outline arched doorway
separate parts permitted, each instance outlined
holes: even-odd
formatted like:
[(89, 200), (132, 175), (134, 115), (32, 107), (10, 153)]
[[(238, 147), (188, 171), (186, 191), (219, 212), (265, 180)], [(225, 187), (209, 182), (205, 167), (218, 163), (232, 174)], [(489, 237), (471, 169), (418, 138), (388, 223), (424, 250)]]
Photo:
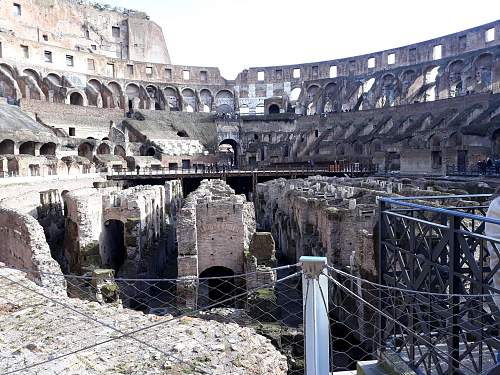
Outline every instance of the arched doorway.
[(147, 148), (145, 152), (145, 156), (150, 156), (154, 157), (156, 155), (156, 151), (154, 147), (150, 147), (148, 148)]
[(271, 104), (273, 105), (269, 106), (269, 114), (279, 114), (280, 112), (280, 107), (276, 104)]
[(220, 90), (216, 95), (215, 99), (216, 109), (217, 113), (233, 113), (234, 111), (234, 98), (233, 93), (228, 90)]
[(124, 234), (124, 223), (118, 220), (107, 220), (104, 224), (103, 236), (101, 243), (101, 248), (102, 264), (115, 270), (115, 274), (117, 275), (126, 258), (127, 252), (126, 253)]
[(236, 289), (234, 273), (231, 269), (220, 266), (215, 266), (207, 269), (202, 272), (199, 277), (200, 284), (198, 294), (199, 307), (209, 305), (213, 307), (235, 307), (235, 300), (234, 298)]
[(76, 92), (73, 92), (70, 96), (70, 104), (73, 105), (83, 106), (84, 102), (83, 97), (80, 93)]
[(78, 148), (78, 156), (84, 157), (92, 161), (93, 157), (93, 147), (90, 143), (84, 142)]
[(238, 152), (238, 144), (235, 140), (231, 139), (226, 139), (221, 142), (220, 142), (218, 151), (219, 151), (220, 156), (222, 156), (230, 162), (232, 162), (232, 166), (237, 167), (238, 167), (238, 161), (239, 157)]
[(134, 105), (135, 102), (139, 103), (140, 94), (140, 90), (138, 85), (131, 83), (127, 85), (125, 90), (128, 102), (128, 107), (129, 111), (133, 111), (135, 109), (139, 108), (139, 105)]
[(19, 150), (19, 154), (31, 155), (35, 155), (35, 143), (31, 141), (27, 142), (26, 142), (20, 145)]
[(0, 143), (0, 154), (3, 155), (10, 154), (14, 154), (14, 141), (7, 139)]
[(46, 155), (55, 156), (56, 150), (56, 144), (51, 142), (44, 144), (40, 149), (40, 155)]
[(111, 150), (110, 147), (106, 143), (102, 143), (97, 149), (97, 154), (100, 155), (107, 155), (111, 154)]

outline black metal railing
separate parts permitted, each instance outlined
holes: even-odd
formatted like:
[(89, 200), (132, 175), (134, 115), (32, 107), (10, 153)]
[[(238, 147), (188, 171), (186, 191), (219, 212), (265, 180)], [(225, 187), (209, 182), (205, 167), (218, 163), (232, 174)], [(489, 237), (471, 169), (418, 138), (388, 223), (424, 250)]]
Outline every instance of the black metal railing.
[(262, 166), (233, 167), (225, 166), (206, 166), (183, 168), (162, 167), (133, 169), (129, 168), (114, 168), (108, 171), (108, 174), (112, 176), (127, 175), (131, 176), (136, 175), (142, 176), (147, 175), (225, 175), (249, 173), (267, 173), (271, 174), (288, 173), (304, 174), (321, 173), (344, 173), (348, 174), (353, 173), (365, 174), (376, 173), (377, 169), (375, 165), (370, 164), (352, 163), (346, 163), (342, 162), (315, 166), (304, 164), (281, 164)]
[(496, 166), (494, 165), (490, 166), (478, 167), (463, 166), (459, 167), (455, 165), (448, 165), (446, 169), (446, 174), (449, 176), (459, 176), (476, 177), (480, 176), (493, 177), (500, 177), (500, 165)]
[(402, 198), (380, 198), (378, 258), (379, 283), (391, 287), (380, 293), (379, 343), (382, 350), (391, 348), (411, 367), (419, 373), (432, 374), (479, 374), (498, 366), (497, 357), (500, 350), (500, 290), (494, 288), (494, 276), (500, 272), (500, 265), (489, 261), (500, 256), (500, 239), (486, 236), (485, 225), (500, 225), (500, 220), (486, 217), (488, 195), (470, 195)]

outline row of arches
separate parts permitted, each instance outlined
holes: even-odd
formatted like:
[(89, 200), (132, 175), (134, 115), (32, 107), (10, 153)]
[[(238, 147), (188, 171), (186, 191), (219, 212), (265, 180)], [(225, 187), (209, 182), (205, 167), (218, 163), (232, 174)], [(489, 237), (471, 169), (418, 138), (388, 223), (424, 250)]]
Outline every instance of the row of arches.
[(379, 73), (375, 76), (362, 80), (345, 77), (328, 80), (324, 83), (313, 83), (294, 88), (290, 94), (289, 99), (292, 106), (298, 105), (296, 112), (311, 115), (322, 113), (353, 111), (368, 109), (389, 107), (397, 105), (424, 102), (476, 93), (489, 92), (493, 90), (494, 83), (500, 79), (500, 64), (497, 58), (491, 53), (483, 53), (473, 58), (454, 59), (442, 65), (433, 64), (422, 67), (401, 68), (390, 72)]
[(19, 72), (16, 68), (3, 62), (0, 66), (0, 96), (9, 97), (16, 99), (27, 98), (81, 106), (93, 106), (101, 108), (139, 109), (162, 110), (169, 109), (174, 111), (197, 112), (211, 112), (216, 111), (226, 113), (234, 112), (235, 106), (235, 95), (232, 88), (220, 88), (216, 90), (209, 88), (178, 87), (173, 85), (160, 86), (156, 84), (143, 84), (135, 82), (120, 83), (114, 80), (108, 81), (92, 78), (85, 82), (81, 82), (78, 78), (73, 76), (69, 77), (55, 72), (51, 72), (44, 75), (33, 68), (26, 68)]
[(92, 161), (94, 154), (101, 155), (112, 155), (119, 156), (125, 159), (126, 155), (126, 151), (124, 147), (120, 145), (113, 146), (107, 143), (102, 143), (97, 146), (89, 142), (84, 142), (79, 145), (78, 150), (78, 156), (84, 157)]
[(31, 155), (56, 156), (57, 144), (53, 142), (42, 143), (34, 141), (30, 141), (16, 142), (10, 139), (5, 139), (0, 142), (0, 155)]

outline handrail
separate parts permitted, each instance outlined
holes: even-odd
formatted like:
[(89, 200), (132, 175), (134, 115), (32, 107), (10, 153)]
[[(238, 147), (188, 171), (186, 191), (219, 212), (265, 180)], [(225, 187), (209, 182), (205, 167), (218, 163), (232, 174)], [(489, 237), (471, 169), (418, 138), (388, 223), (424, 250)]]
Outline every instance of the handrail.
[[(500, 220), (491, 218), (484, 216), (455, 211), (444, 208), (433, 207), (420, 204), (413, 203), (407, 202), (393, 198), (381, 197), (380, 200), (385, 203), (397, 205), (405, 207), (416, 208), (422, 210), (456, 217), (460, 217), (473, 220), (477, 220), (489, 223), (494, 224), (500, 225)], [(454, 197), (460, 197), (459, 195)]]

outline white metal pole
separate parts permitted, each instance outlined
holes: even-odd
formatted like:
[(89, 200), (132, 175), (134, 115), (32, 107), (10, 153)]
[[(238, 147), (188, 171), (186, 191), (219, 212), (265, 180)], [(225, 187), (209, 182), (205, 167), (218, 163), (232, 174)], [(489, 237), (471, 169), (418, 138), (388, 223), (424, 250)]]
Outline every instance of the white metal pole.
[(302, 256), (300, 260), (303, 272), (303, 310), (304, 330), (305, 352), (305, 375), (329, 375), (329, 330), (328, 307), (328, 279), (326, 275), (327, 258), (323, 257), (318, 257)]

